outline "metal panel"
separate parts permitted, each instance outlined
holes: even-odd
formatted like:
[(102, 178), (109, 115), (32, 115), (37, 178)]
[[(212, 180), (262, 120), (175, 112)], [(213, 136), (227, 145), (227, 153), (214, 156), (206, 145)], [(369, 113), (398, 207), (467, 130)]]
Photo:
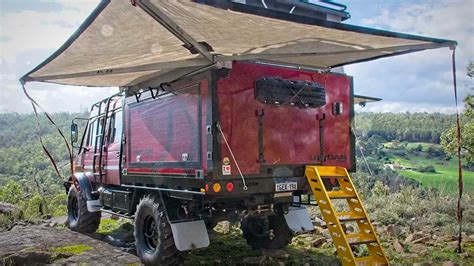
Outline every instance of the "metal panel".
[[(345, 75), (330, 73), (322, 73), (256, 64), (240, 63), (235, 63), (228, 77), (219, 80), (218, 85), (220, 124), (239, 165), (244, 175), (261, 174), (264, 167), (270, 165), (275, 166), (313, 164), (326, 164), (343, 166), (348, 168), (352, 166), (350, 128), (351, 110), (350, 106), (351, 96), (351, 78)], [(327, 104), (319, 108), (299, 108), (291, 106), (275, 106), (264, 104), (255, 99), (254, 89), (256, 80), (263, 77), (280, 77), (285, 79), (311, 81), (322, 84), (326, 89), (326, 100)], [(262, 146), (263, 150), (263, 156), (259, 156), (259, 114), (264, 110)], [(226, 157), (231, 158), (229, 150), (224, 143), (220, 142), (221, 151), (220, 162)], [(333, 102), (342, 103), (342, 113), (338, 115), (332, 115), (332, 106)], [(238, 175), (236, 164), (231, 160), (231, 175)], [(325, 117), (320, 133), (317, 117)]]
[(203, 220), (197, 220), (197, 221), (174, 223), (171, 224), (171, 227), (176, 248), (180, 251), (195, 249), (209, 246), (210, 242), (205, 224)]
[(301, 208), (294, 207), (290, 207), (288, 213), (284, 215), (286, 221), (288, 226), (292, 231), (297, 232), (311, 231), (314, 230), (314, 226), (312, 222), (306, 207), (299, 207)]

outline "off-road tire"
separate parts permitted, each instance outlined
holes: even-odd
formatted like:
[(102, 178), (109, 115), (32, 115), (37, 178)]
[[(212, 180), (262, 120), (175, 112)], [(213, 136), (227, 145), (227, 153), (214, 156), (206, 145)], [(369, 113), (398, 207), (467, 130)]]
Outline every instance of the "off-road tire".
[(293, 233), (288, 226), (285, 220), (283, 215), (274, 215), (268, 217), (269, 221), (269, 227), (273, 232), (273, 239), (268, 235), (262, 235), (262, 232), (256, 232), (255, 229), (260, 227), (263, 223), (263, 218), (255, 217), (246, 218), (242, 219), (241, 224), (241, 229), (243, 233), (243, 236), (246, 240), (247, 244), (251, 246), (255, 249), (280, 249), (285, 247), (291, 243), (293, 237)]
[(98, 229), (100, 222), (101, 216), (101, 212), (89, 212), (87, 208), (87, 204), (86, 200), (77, 190), (74, 186), (71, 186), (68, 193), (68, 202), (67, 206), (68, 212), (67, 225), (71, 230), (82, 233), (94, 233)]
[[(159, 199), (153, 195), (146, 195), (139, 203), (135, 214), (134, 227), (134, 232), (137, 254), (144, 265), (172, 265), (178, 263), (178, 251), (175, 245), (170, 224), (168, 222), (164, 208)], [(150, 229), (154, 227), (156, 229)]]

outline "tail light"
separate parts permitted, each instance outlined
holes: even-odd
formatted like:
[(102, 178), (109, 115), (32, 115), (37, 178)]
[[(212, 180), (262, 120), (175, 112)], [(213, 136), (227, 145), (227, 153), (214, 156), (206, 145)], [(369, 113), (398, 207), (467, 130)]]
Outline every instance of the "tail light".
[(229, 182), (228, 184), (227, 182), (226, 189), (228, 192), (232, 192), (234, 188), (234, 184), (231, 182)]
[(217, 193), (221, 191), (221, 185), (218, 183), (214, 183), (213, 186), (213, 190), (216, 194)]

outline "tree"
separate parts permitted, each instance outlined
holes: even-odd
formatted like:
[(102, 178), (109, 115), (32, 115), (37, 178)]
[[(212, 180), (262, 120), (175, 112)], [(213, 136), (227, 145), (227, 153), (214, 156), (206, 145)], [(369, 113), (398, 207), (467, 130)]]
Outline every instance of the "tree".
[[(465, 110), (461, 117), (461, 148), (462, 156), (466, 161), (469, 166), (474, 162), (474, 95), (468, 95), (464, 100), (465, 106)], [(456, 125), (455, 125), (449, 129), (442, 134), (441, 139), (441, 143), (446, 153), (450, 155), (455, 155), (457, 151)], [(472, 79), (474, 75), (474, 63), (472, 60), (467, 68), (467, 75)]]
[(470, 62), (467, 68), (467, 75), (471, 78), (473, 78), (474, 76), (474, 61), (470, 61)]

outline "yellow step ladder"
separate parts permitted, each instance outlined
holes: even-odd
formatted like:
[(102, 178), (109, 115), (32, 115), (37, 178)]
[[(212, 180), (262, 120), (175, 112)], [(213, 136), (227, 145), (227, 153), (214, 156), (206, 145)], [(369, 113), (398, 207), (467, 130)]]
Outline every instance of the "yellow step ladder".
[[(315, 198), (319, 206), (324, 220), (337, 250), (337, 253), (343, 265), (388, 265), (388, 261), (380, 244), (380, 242), (368, 217), (365, 209), (346, 169), (342, 167), (332, 166), (306, 166), (305, 174)], [(351, 211), (336, 212), (331, 200), (335, 200), (340, 199), (347, 200), (348, 208)], [(353, 248), (362, 245), (367, 245), (369, 255), (364, 257), (357, 257), (354, 255)], [(327, 191), (323, 179), (337, 180), (340, 190), (334, 191)], [(348, 222), (356, 222), (358, 226), (358, 233), (346, 233), (343, 224)]]

